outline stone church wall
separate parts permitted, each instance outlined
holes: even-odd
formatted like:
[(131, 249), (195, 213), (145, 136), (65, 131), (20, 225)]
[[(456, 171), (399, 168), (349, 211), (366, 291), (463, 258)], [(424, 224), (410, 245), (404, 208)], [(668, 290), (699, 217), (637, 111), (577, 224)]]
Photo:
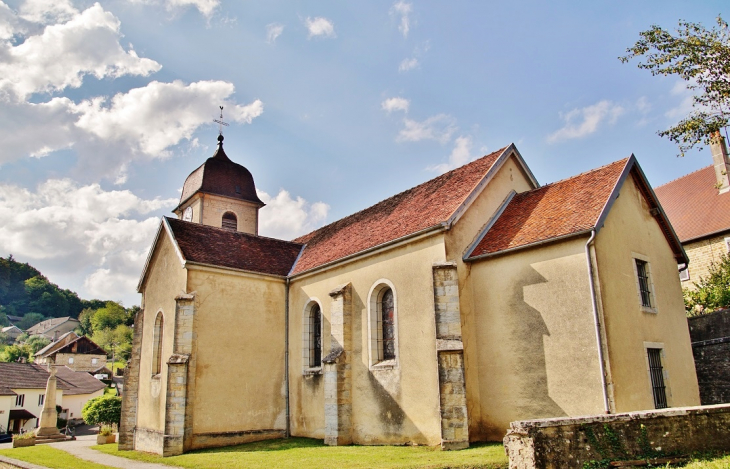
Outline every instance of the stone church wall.
[(285, 284), (283, 279), (208, 268), (190, 266), (188, 289), (196, 292), (195, 299), (195, 385), (194, 396), (190, 396), (188, 405), (192, 406), (192, 447), (221, 446), (274, 437), (283, 437), (286, 429), (284, 368), (285, 360)]
[[(682, 293), (674, 256), (659, 225), (652, 216), (645, 200), (630, 177), (625, 181), (601, 231), (597, 235), (595, 242), (596, 263), (601, 291), (600, 295), (607, 339), (614, 408), (615, 413), (655, 408), (648, 366), (647, 348), (661, 348), (668, 403), (670, 407), (699, 405), (699, 394)], [(642, 258), (647, 261), (652, 294), (652, 309), (642, 309), (634, 258)]]
[(699, 281), (701, 277), (707, 277), (709, 274), (709, 269), (710, 265), (719, 263), (723, 254), (728, 255), (728, 245), (725, 238), (730, 238), (730, 231), (720, 235), (684, 244), (684, 248), (690, 260), (689, 267), (689, 279), (681, 282), (683, 288), (687, 288), (694, 289), (694, 283)]
[[(351, 435), (354, 444), (417, 444), (438, 445), (441, 441), (439, 402), (438, 365), (436, 351), (432, 264), (444, 261), (443, 237), (438, 233), (429, 237), (358, 259), (344, 265), (294, 279), (290, 287), (290, 342), (289, 346), (290, 368), (291, 435), (323, 439), (325, 435), (325, 377), (321, 374), (306, 373), (302, 360), (303, 320), (306, 306), (314, 300), (321, 305), (323, 316), (323, 357), (332, 350), (332, 290), (342, 285), (351, 284), (351, 336), (352, 350), (349, 358), (352, 396)], [(372, 293), (384, 285), (392, 286), (395, 298), (397, 333), (397, 360), (385, 366), (371, 365), (369, 327)]]

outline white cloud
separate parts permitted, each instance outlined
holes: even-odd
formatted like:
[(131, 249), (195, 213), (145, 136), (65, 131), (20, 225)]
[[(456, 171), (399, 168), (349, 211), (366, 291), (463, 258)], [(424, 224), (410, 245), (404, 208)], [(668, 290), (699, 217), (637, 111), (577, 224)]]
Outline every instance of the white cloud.
[(24, 19), (35, 23), (48, 24), (52, 24), (69, 21), (79, 14), (78, 10), (73, 7), (72, 3), (68, 0), (27, 0), (19, 6), (19, 16)]
[(419, 66), (419, 62), (417, 58), (408, 58), (401, 61), (401, 62), (399, 66), (399, 71), (402, 72), (411, 70)]
[(410, 103), (409, 100), (401, 97), (394, 97), (384, 100), (381, 104), (381, 108), (389, 113), (395, 111), (402, 111), (407, 113), (409, 108)]
[(7, 99), (23, 100), (32, 93), (58, 91), (69, 87), (80, 88), (84, 75), (92, 75), (98, 78), (110, 77), (114, 78), (125, 75), (137, 75), (146, 76), (161, 69), (161, 65), (151, 59), (138, 57), (134, 50), (124, 50), (120, 44), (119, 20), (97, 3), (65, 23), (47, 26), (41, 34), (28, 36), (21, 44), (14, 46), (8, 41), (0, 44), (0, 93)]
[(208, 18), (211, 17), (220, 4), (220, 0), (129, 0), (133, 3), (153, 5), (161, 5), (170, 12), (175, 12), (190, 7), (194, 7), (202, 14)]
[(688, 89), (684, 81), (678, 81), (673, 87), (670, 94), (680, 99), (679, 103), (665, 112), (665, 117), (676, 121), (677, 120), (685, 118), (695, 110), (694, 103), (694, 96), (692, 90)]
[(170, 156), (169, 149), (185, 140), (192, 141), (192, 134), (203, 125), (212, 124), (213, 115), (211, 103), (224, 103), (226, 118), (238, 123), (249, 123), (263, 112), (263, 104), (259, 99), (245, 105), (228, 102), (235, 89), (232, 84), (220, 81), (202, 81), (186, 85), (178, 81), (170, 83), (151, 82), (147, 86), (120, 93), (110, 99), (100, 97), (76, 103), (66, 98), (54, 98), (45, 104), (11, 103), (0, 107), (0, 121), (6, 123), (0, 127), (0, 163), (28, 156), (43, 156), (55, 150), (73, 147), (86, 171), (92, 174), (116, 178), (118, 183), (124, 180), (124, 168), (132, 161), (139, 158), (164, 158)]
[(444, 173), (465, 164), (474, 159), (474, 157), (471, 152), (473, 143), (471, 136), (460, 136), (455, 139), (454, 143), (454, 147), (449, 157), (448, 163), (428, 166), (426, 170), (434, 171), (440, 173)]
[(548, 136), (547, 140), (550, 144), (566, 140), (581, 138), (594, 133), (605, 120), (611, 124), (615, 123), (619, 116), (624, 113), (624, 108), (619, 105), (606, 100), (602, 100), (596, 104), (582, 108), (576, 108), (565, 114), (560, 114), (565, 123), (564, 127)]
[(257, 189), (257, 193), (266, 206), (260, 210), (259, 229), (261, 235), (281, 239), (290, 240), (319, 228), (326, 219), (330, 206), (322, 202), (309, 203), (301, 197), (292, 198), (288, 191), (283, 189), (274, 197)]
[(283, 33), (284, 25), (277, 23), (271, 23), (266, 26), (267, 36), (267, 43), (273, 44), (279, 36)]
[(112, 299), (127, 299), (136, 302), (135, 285), (159, 222), (159, 218), (148, 216), (152, 212), (175, 206), (177, 199), (141, 199), (129, 191), (105, 191), (98, 184), (82, 185), (67, 179), (45, 181), (33, 191), (8, 184), (0, 184), (0, 219), (5, 220), (0, 226), (0, 252), (11, 253), (17, 257), (29, 261), (52, 279), (65, 278), (77, 288), (85, 284), (87, 290), (79, 292), (84, 296), (92, 295)]
[(321, 17), (314, 17), (316, 18), (307, 17), (304, 21), (307, 28), (309, 32), (309, 38), (316, 37), (336, 37), (334, 26), (333, 22), (328, 19)]
[(412, 12), (412, 4), (401, 0), (395, 3), (391, 9), (391, 14), (395, 14), (400, 15), (400, 23), (398, 27), (399, 31), (403, 34), (403, 37), (407, 37), (410, 30), (410, 15)]
[(438, 114), (420, 122), (409, 119), (404, 119), (404, 128), (400, 130), (397, 139), (399, 141), (411, 141), (434, 140), (443, 144), (449, 141), (457, 129), (454, 118), (445, 114)]
[(636, 105), (636, 107), (639, 112), (643, 114), (647, 114), (651, 110), (652, 106), (647, 97), (646, 96), (642, 96), (637, 100)]

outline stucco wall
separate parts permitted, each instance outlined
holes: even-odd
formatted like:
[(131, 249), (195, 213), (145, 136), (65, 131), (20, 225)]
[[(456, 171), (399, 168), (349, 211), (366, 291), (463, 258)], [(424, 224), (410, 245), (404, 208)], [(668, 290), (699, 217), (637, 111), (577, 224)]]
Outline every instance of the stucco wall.
[[(480, 339), (477, 335), (477, 328), (479, 319), (475, 316), (474, 305), (482, 301), (485, 292), (490, 287), (483, 285), (475, 285), (476, 291), (472, 289), (473, 285), (470, 279), (470, 266), (464, 263), (462, 259), (465, 252), (504, 201), (510, 191), (523, 192), (532, 188), (531, 184), (518, 163), (511, 157), (494, 176), (486, 188), (445, 236), (446, 256), (448, 261), (456, 262), (459, 281), (460, 308), (462, 324), (462, 337), (464, 345), (464, 358), (468, 414), (470, 422), (469, 434), (472, 441), (485, 440), (487, 434), (479, 423), (481, 419), (479, 367), (478, 350)], [(502, 438), (495, 431), (493, 438)]]
[(202, 434), (228, 432), (247, 432), (263, 430), (285, 430), (284, 340), (285, 336), (285, 284), (283, 279), (215, 270), (197, 268), (189, 272), (188, 291), (195, 291), (194, 341), (193, 352), (196, 358), (193, 404), (193, 432), (196, 439)]
[(82, 419), (82, 412), (83, 407), (90, 399), (104, 395), (104, 389), (100, 390), (89, 394), (68, 395), (64, 395), (63, 402), (63, 408), (68, 410), (68, 418), (73, 419)]
[[(38, 418), (29, 420), (22, 428), (28, 431), (33, 430), (37, 425), (38, 419), (40, 419), (43, 409), (43, 405), (38, 405), (39, 396), (45, 394), (45, 389), (26, 389), (12, 388), (13, 392), (19, 395), (25, 395), (24, 404), (22, 407), (15, 407), (15, 397), (12, 398), (10, 410), (24, 408)], [(56, 404), (65, 408), (65, 403), (63, 399), (63, 395), (62, 390), (56, 390)]]
[(9, 418), (9, 412), (14, 406), (16, 397), (14, 396), (0, 396), (0, 432), (5, 433), (3, 432), (7, 431)]
[[(683, 301), (675, 260), (669, 245), (658, 224), (651, 215), (645, 200), (630, 177), (625, 182), (606, 220), (604, 227), (598, 234), (595, 241), (596, 265), (600, 282), (601, 298), (612, 381), (612, 391), (616, 413), (655, 408), (646, 354), (646, 346), (664, 349), (663, 366), (666, 373), (667, 395), (669, 407), (699, 405), (699, 394)], [(643, 312), (641, 306), (634, 261), (636, 254), (644, 257), (649, 263), (656, 312)]]
[(725, 239), (730, 237), (730, 231), (720, 235), (684, 244), (685, 251), (690, 259), (689, 268), (689, 279), (681, 282), (683, 288), (687, 288), (694, 289), (694, 283), (699, 281), (701, 277), (707, 277), (709, 274), (709, 268), (712, 263), (718, 264), (722, 254), (728, 255), (728, 246)]
[[(181, 263), (167, 234), (163, 229), (155, 252), (152, 258), (143, 292), (144, 323), (140, 361), (138, 415), (137, 427), (160, 431), (164, 430), (164, 419), (167, 367), (166, 361), (172, 353), (176, 305), (175, 297), (186, 289), (186, 272)], [(159, 377), (153, 378), (152, 368), (153, 352), (153, 335), (156, 316), (159, 312), (163, 312), (164, 322), (162, 344), (162, 367)]]
[(258, 234), (258, 227), (257, 223), (258, 215), (258, 207), (251, 203), (240, 200), (209, 194), (203, 194), (202, 224), (221, 228), (222, 217), (225, 212), (234, 212), (237, 218), (238, 231), (254, 234)]
[(480, 439), (501, 440), (512, 420), (581, 415), (600, 412), (602, 408), (602, 396), (587, 266), (584, 247), (587, 238), (575, 239), (474, 262), (469, 273), (474, 304), (471, 326), (477, 343), (468, 349), (472, 354), (466, 378), (477, 381), (478, 394), (467, 394), (469, 402), (477, 411), (470, 414), (471, 423), (470, 430), (478, 433)]
[[(350, 282), (352, 291), (352, 352), (350, 360), (352, 373), (352, 441), (357, 444), (401, 444), (409, 442), (433, 445), (441, 443), (433, 294), (432, 264), (445, 261), (442, 235), (435, 235), (319, 273), (294, 279), (290, 287), (290, 365), (291, 435), (324, 439), (324, 384), (322, 374), (304, 376), (302, 358), (302, 317), (306, 305), (313, 299), (320, 301), (323, 317), (323, 346), (325, 355), (330, 352), (331, 290)], [(368, 333), (369, 292), (384, 278), (394, 287), (397, 333), (397, 364), (390, 369), (370, 368)]]

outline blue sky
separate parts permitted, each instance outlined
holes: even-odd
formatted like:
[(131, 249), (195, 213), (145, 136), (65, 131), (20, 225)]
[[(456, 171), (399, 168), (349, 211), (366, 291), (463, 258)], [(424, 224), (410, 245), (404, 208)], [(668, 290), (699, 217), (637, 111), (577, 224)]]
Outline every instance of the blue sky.
[(252, 172), (268, 206), (261, 211), (261, 234), (290, 239), (514, 142), (541, 183), (548, 183), (635, 154), (652, 184), (656, 186), (711, 163), (708, 149), (677, 158), (677, 148), (655, 133), (678, 121), (687, 112), (691, 97), (676, 77), (655, 77), (617, 59), (653, 23), (672, 30), (680, 19), (713, 25), (716, 15), (726, 13), (725, 1), (506, 2), (330, 1), (114, 0), (97, 3), (65, 0), (5, 0), (0, 5), (0, 213), (0, 253), (37, 266), (60, 286), (78, 291), (82, 297), (121, 299), (128, 305), (139, 303), (134, 287), (161, 216), (175, 206), (184, 178), (215, 150), (217, 106), (224, 105), (226, 152)]

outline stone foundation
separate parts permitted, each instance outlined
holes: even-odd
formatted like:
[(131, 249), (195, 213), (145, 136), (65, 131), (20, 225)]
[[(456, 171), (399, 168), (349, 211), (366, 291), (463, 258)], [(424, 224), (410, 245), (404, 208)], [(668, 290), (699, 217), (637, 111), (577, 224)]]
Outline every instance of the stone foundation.
[(192, 434), (192, 444), (190, 449), (198, 449), (229, 446), (271, 439), (281, 439), (285, 437), (285, 430), (279, 430), (272, 429), (268, 430), (258, 430), (231, 432)]
[(730, 405), (677, 408), (585, 417), (546, 419), (512, 422), (503, 443), (510, 460), (510, 469), (537, 469), (582, 468), (584, 463), (593, 460), (630, 460), (673, 455), (686, 455), (695, 451), (730, 451)]

